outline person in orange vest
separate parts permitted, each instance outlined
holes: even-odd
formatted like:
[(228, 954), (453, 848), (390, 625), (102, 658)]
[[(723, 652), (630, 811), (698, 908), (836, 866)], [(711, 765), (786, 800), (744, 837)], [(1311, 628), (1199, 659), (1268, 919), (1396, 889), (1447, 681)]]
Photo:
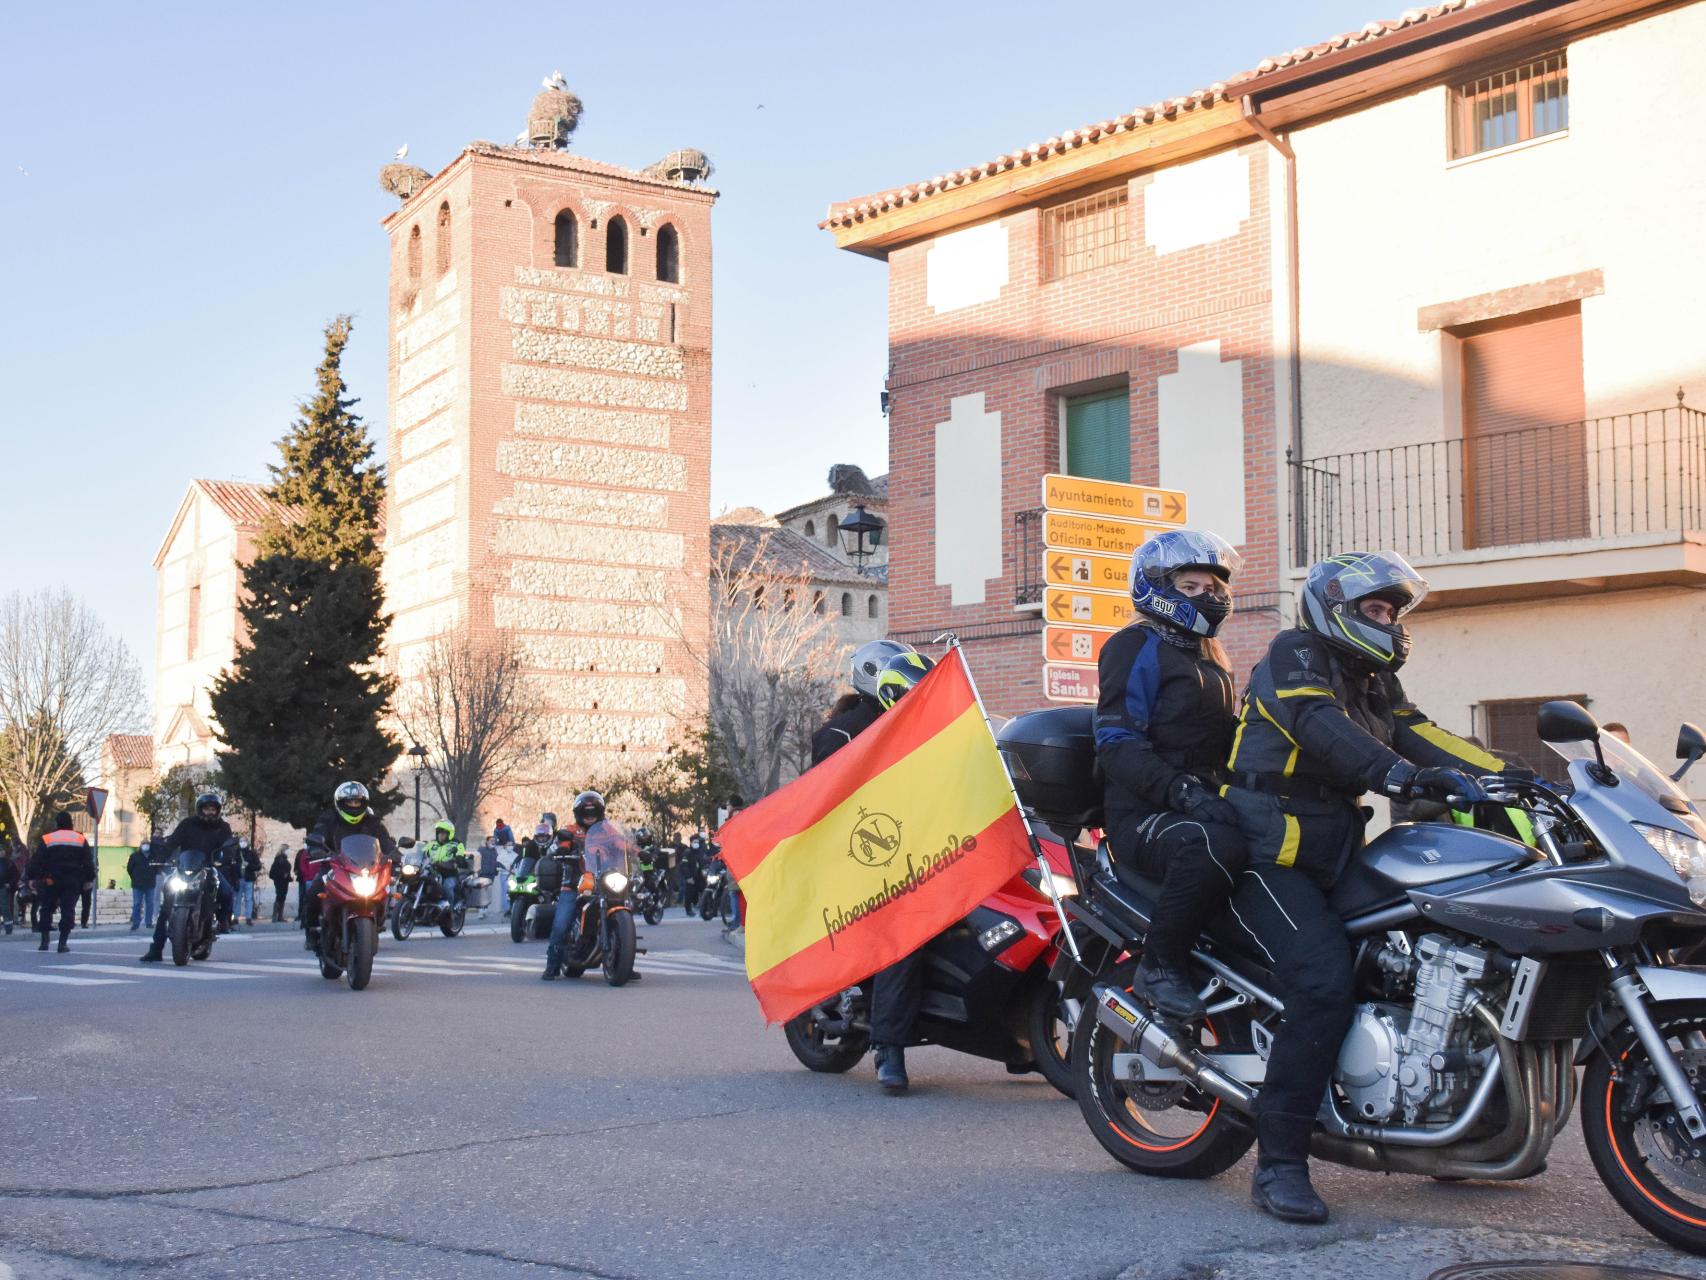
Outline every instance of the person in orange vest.
[(68, 812), (62, 811), (55, 816), (55, 829), (43, 835), (28, 866), (27, 875), (35, 886), (42, 903), (39, 919), (42, 938), (38, 950), (47, 951), (56, 903), (60, 912), (59, 953), (69, 952), (68, 941), (80, 897), (85, 890), (93, 887), (96, 877), (93, 853), (85, 837), (72, 829), (72, 818)]

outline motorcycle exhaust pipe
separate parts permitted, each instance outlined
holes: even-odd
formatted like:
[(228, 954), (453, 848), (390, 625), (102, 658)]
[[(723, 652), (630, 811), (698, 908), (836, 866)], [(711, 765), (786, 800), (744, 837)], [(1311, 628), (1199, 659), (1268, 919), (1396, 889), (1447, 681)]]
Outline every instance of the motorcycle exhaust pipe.
[(1175, 1069), (1189, 1082), (1245, 1113), (1253, 1113), (1256, 1095), (1254, 1091), (1213, 1065), (1194, 1047), (1179, 1040), (1125, 992), (1103, 985), (1093, 987), (1099, 1025), (1107, 1029), (1124, 1045), (1159, 1066)]

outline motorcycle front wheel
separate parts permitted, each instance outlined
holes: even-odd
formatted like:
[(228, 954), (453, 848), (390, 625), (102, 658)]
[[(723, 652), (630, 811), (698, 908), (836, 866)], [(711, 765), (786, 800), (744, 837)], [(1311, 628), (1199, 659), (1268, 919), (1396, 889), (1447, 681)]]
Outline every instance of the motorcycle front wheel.
[(528, 904), (524, 901), (518, 900), (511, 903), (510, 924), (510, 935), (512, 943), (519, 944), (525, 940), (527, 931), (527, 917)]
[(608, 985), (618, 988), (630, 980), (634, 973), (637, 941), (633, 917), (631, 911), (621, 910), (612, 913), (607, 923), (610, 935), (609, 944), (603, 959), (603, 971)]
[(412, 932), (415, 924), (413, 906), (405, 899), (399, 903), (396, 913), (392, 918), (391, 927), (394, 938), (399, 941), (406, 940)]
[(698, 909), (701, 920), (709, 922), (717, 915), (716, 896), (708, 892), (701, 892)]
[(643, 916), (648, 925), (655, 927), (662, 923), (664, 912), (663, 904), (654, 899), (645, 906)]
[(1039, 1072), (1050, 1085), (1069, 1098), (1076, 1097), (1071, 1061), (1073, 1031), (1061, 1006), (1061, 991), (1058, 983), (1045, 980), (1033, 990), (1027, 1008), (1027, 1034), (1032, 1055)]
[(447, 910), (440, 918), (439, 922), (442, 934), (447, 937), (454, 937), (460, 934), (465, 925), (466, 915), (465, 907), (458, 906), (451, 910)]
[[(1252, 1124), (1220, 1100), (1182, 1082), (1134, 1083), (1116, 1071), (1115, 1057), (1130, 1053), (1098, 1019), (1089, 1005), (1071, 1039), (1074, 1094), (1088, 1127), (1107, 1152), (1126, 1167), (1153, 1176), (1200, 1180), (1215, 1176), (1235, 1164), (1253, 1144), (1255, 1136)], [(1100, 980), (1130, 990), (1138, 961), (1131, 958), (1114, 967)], [(1200, 1045), (1205, 1048), (1222, 1043), (1220, 1019), (1210, 1018), (1200, 1032)]]
[(349, 987), (355, 991), (364, 990), (371, 978), (373, 961), (377, 942), (375, 920), (365, 917), (359, 917), (351, 922), (351, 937), (346, 976)]
[[(1694, 1254), (1706, 1254), (1706, 1160), (1699, 1142), (1689, 1140), (1659, 1082), (1645, 1049), (1627, 1024), (1610, 1039), (1609, 1049), (1595, 1053), (1586, 1065), (1581, 1092), (1580, 1111), (1584, 1141), (1598, 1175), (1619, 1206), (1644, 1229), (1675, 1247)], [(1706, 1083), (1706, 1002), (1683, 1002), (1653, 1010), (1654, 1020), (1699, 1096)]]
[(189, 907), (174, 907), (169, 928), (173, 965), (180, 967), (188, 966), (190, 955), (189, 929), (191, 913)]
[(826, 1036), (820, 1024), (820, 1018), (839, 1018), (840, 996), (797, 1016), (784, 1025), (784, 1034), (789, 1047), (799, 1062), (813, 1072), (838, 1074), (847, 1072), (865, 1056), (870, 1044), (868, 1032), (854, 1030), (833, 1038)]

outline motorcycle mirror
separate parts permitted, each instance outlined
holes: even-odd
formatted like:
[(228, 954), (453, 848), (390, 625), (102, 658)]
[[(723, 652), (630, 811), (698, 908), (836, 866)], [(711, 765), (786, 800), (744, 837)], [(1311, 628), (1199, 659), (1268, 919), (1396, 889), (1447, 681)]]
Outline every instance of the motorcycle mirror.
[(1698, 726), (1685, 721), (1680, 727), (1676, 755), (1683, 763), (1671, 776), (1673, 781), (1680, 780), (1691, 767), (1706, 754), (1706, 736)]
[(1578, 703), (1566, 700), (1544, 702), (1538, 713), (1538, 736), (1545, 742), (1567, 743), (1586, 740), (1598, 742), (1599, 728), (1592, 715)]
[(416, 843), (412, 837), (405, 837), (397, 842), (399, 848), (407, 849), (415, 847)]
[(325, 838), (317, 832), (312, 832), (307, 835), (305, 842), (306, 847), (313, 849), (325, 849), (327, 845)]

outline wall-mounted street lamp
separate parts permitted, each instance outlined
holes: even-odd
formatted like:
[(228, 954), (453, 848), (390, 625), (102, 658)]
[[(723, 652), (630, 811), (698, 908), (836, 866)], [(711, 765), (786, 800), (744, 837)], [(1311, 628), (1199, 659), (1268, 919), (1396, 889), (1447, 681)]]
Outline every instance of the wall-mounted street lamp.
[(875, 554), (886, 529), (886, 523), (881, 519), (867, 512), (863, 504), (855, 506), (851, 515), (840, 522), (838, 531), (845, 551), (855, 563), (860, 572), (864, 572), (865, 562)]
[(407, 754), (414, 759), (414, 839), (418, 845), (421, 838), (421, 776), (428, 750), (425, 746), (417, 743), (408, 749)]

